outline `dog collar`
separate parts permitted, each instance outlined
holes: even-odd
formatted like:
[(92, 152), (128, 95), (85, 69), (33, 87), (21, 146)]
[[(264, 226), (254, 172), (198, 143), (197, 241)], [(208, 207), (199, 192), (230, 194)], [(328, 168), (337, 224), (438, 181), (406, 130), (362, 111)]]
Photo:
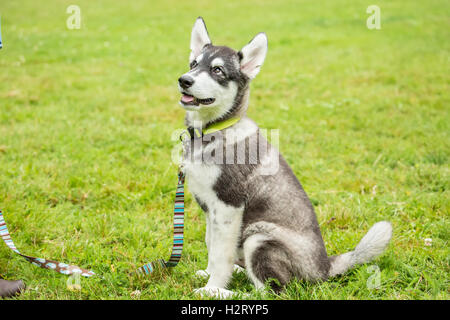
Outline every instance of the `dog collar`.
[(211, 134), (230, 127), (236, 123), (242, 118), (239, 117), (234, 117), (223, 121), (215, 123), (203, 129), (195, 128), (191, 126), (187, 128), (187, 131), (191, 139), (197, 139), (203, 137), (204, 135)]

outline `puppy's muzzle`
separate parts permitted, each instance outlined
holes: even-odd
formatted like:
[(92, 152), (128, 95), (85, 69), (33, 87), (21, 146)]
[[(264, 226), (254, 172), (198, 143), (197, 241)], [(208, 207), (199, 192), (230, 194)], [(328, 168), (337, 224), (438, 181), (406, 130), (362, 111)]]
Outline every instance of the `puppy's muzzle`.
[(190, 87), (194, 84), (194, 79), (191, 77), (187, 75), (182, 75), (178, 80), (180, 87), (184, 89), (188, 89)]

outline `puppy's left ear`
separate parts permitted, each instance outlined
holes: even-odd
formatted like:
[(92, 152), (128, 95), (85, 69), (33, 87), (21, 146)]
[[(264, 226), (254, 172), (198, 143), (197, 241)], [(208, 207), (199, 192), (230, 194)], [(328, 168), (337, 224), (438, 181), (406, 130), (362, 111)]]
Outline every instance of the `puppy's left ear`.
[(212, 44), (207, 31), (206, 26), (202, 17), (198, 17), (193, 27), (191, 37), (190, 47), (191, 51), (189, 59), (190, 63), (200, 54), (205, 45)]
[(265, 33), (259, 33), (245, 46), (238, 53), (240, 60), (241, 71), (251, 79), (252, 79), (258, 74), (263, 63), (265, 59), (268, 47), (268, 42), (267, 37)]

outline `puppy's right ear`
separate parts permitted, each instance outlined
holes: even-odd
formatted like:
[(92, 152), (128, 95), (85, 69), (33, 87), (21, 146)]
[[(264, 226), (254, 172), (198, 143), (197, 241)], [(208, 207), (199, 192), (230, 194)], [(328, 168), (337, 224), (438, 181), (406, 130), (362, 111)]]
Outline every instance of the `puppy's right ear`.
[(191, 37), (190, 47), (191, 51), (189, 59), (190, 63), (200, 54), (205, 45), (212, 43), (210, 39), (204, 22), (202, 17), (198, 17), (193, 27)]

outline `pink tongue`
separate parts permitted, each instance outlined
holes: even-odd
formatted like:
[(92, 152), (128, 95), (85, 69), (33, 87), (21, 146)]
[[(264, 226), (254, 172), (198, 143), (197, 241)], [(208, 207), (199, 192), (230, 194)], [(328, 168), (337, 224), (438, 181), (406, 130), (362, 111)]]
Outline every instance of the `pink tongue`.
[(194, 99), (194, 97), (192, 96), (187, 95), (183, 95), (181, 99), (182, 102), (188, 103), (193, 101)]

